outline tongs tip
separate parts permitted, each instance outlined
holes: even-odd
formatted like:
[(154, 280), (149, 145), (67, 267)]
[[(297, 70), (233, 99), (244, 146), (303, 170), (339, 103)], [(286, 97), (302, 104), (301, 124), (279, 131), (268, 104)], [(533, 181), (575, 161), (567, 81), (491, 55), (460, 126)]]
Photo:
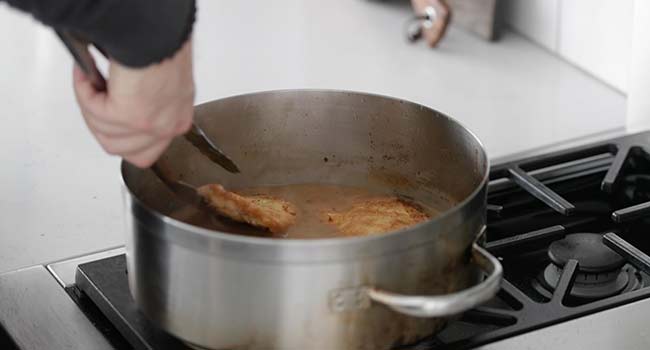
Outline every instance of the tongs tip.
[(226, 157), (223, 161), (219, 163), (223, 168), (232, 173), (238, 173), (242, 172), (240, 170), (233, 161)]
[(192, 124), (191, 129), (183, 136), (203, 154), (226, 170), (232, 173), (240, 173), (240, 170), (232, 160), (227, 156), (209, 139), (198, 125)]

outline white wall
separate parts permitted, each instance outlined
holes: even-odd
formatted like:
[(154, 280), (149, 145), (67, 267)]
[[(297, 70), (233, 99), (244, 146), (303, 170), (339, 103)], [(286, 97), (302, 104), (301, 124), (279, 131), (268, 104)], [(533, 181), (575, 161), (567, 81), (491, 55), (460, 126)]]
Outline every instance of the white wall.
[(633, 41), (629, 77), (627, 107), (627, 125), (629, 131), (637, 131), (650, 129), (650, 1), (646, 0), (635, 0), (635, 7)]
[(634, 0), (503, 0), (505, 13), (504, 18), (507, 24), (518, 32), (623, 92), (628, 92), (628, 73), (632, 47), (632, 41), (634, 10)]

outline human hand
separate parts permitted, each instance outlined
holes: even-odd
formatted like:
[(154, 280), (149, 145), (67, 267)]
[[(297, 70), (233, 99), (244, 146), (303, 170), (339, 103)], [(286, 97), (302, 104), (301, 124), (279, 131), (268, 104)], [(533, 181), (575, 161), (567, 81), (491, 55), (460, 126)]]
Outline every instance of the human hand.
[(423, 22), (421, 30), (424, 38), (430, 47), (435, 47), (443, 37), (450, 21), (451, 15), (451, 10), (445, 0), (411, 0), (412, 7), (416, 15), (427, 15), (427, 8), (432, 8), (434, 14), (430, 20)]
[(106, 91), (99, 91), (94, 88), (88, 78), (76, 64), (73, 73), (75, 95), (87, 126), (100, 144), (107, 153), (120, 156), (131, 163), (142, 168), (152, 165), (165, 150), (175, 136), (185, 133), (191, 126), (193, 118), (194, 86), (192, 63), (192, 40), (188, 40), (174, 56), (159, 63), (142, 68), (129, 68), (111, 59)]

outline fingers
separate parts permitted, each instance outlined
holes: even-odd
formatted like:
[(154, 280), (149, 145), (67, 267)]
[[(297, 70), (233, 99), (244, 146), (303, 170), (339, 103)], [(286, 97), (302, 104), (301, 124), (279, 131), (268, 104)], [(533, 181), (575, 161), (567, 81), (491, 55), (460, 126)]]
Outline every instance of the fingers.
[(191, 41), (188, 41), (173, 57), (144, 68), (129, 68), (111, 60), (109, 68), (110, 72), (106, 91), (97, 91), (80, 68), (75, 66), (73, 76), (75, 95), (86, 124), (101, 146), (107, 153), (120, 156), (137, 166), (144, 167), (150, 166), (164, 151), (174, 137), (186, 132), (191, 126), (193, 118), (194, 83), (192, 69)]
[(128, 154), (124, 156), (124, 159), (136, 166), (141, 168), (145, 168), (151, 166), (160, 156), (166, 149), (169, 145), (172, 139), (163, 139), (155, 144), (143, 150), (133, 154)]
[(86, 111), (85, 113), (81, 113), (84, 115), (84, 119), (89, 128), (93, 129), (101, 133), (106, 136), (117, 137), (121, 137), (134, 135), (142, 132), (140, 132), (131, 128), (110, 122), (105, 121), (100, 118), (94, 117), (90, 118), (90, 112)]
[(172, 138), (161, 138), (157, 136), (145, 133), (137, 133), (124, 136), (108, 136), (100, 131), (95, 129), (89, 124), (89, 128), (102, 148), (109, 154), (121, 156), (126, 160), (135, 165), (142, 168), (148, 167), (153, 164), (171, 142)]
[(95, 136), (107, 153), (114, 155), (121, 155), (123, 156), (136, 154), (145, 150), (160, 142), (162, 140), (154, 135), (143, 133), (120, 137), (107, 136), (101, 133), (97, 133)]
[[(74, 86), (75, 94), (85, 122), (103, 149), (109, 154), (122, 156), (126, 160), (134, 165), (142, 168), (151, 166), (171, 142), (171, 137), (161, 137), (153, 133), (139, 132), (117, 122), (107, 121), (97, 116), (108, 114), (105, 101), (105, 94), (94, 89), (90, 82), (79, 68), (75, 66), (73, 73)], [(191, 125), (191, 116), (188, 123), (187, 118), (178, 120), (172, 127), (176, 130), (183, 130), (187, 125)]]
[(189, 131), (193, 122), (193, 108), (192, 111), (188, 113), (185, 117), (178, 120), (176, 124), (173, 132), (178, 135), (183, 134), (184, 134)]
[(92, 85), (90, 81), (78, 65), (75, 64), (73, 70), (73, 80), (75, 95), (78, 103), (81, 107), (94, 113), (99, 114), (106, 109), (106, 105), (107, 93), (103, 91), (97, 91)]
[(170, 143), (173, 138), (161, 138), (155, 135), (143, 133), (132, 134), (127, 136), (107, 136), (89, 126), (95, 137), (104, 150), (109, 154), (122, 156), (126, 160), (135, 165), (142, 168), (147, 167), (153, 164)]
[(107, 136), (127, 136), (143, 132), (157, 135), (162, 138), (169, 138), (185, 132), (189, 129), (193, 120), (193, 92), (188, 102), (173, 109), (159, 112), (154, 110), (148, 110), (139, 105), (113, 99), (105, 92), (95, 90), (90, 81), (79, 67), (75, 65), (73, 73), (75, 96), (80, 107), (85, 111), (84, 116), (92, 115), (91, 119), (84, 117), (87, 125)]
[(183, 133), (187, 131), (191, 125), (193, 118), (194, 108), (192, 103), (188, 103), (179, 106), (173, 109), (158, 113), (156, 118), (153, 119), (148, 130), (152, 133), (165, 138), (172, 137)]

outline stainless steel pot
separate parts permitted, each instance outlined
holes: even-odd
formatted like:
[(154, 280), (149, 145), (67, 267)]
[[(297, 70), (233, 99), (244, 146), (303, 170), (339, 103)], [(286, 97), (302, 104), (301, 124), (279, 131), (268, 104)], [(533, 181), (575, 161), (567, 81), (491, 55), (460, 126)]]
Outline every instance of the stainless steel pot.
[[(122, 164), (128, 222), (127, 256), (130, 290), (138, 307), (159, 327), (194, 345), (214, 349), (383, 349), (417, 340), (440, 330), (447, 319), (490, 299), (498, 290), (501, 274), (500, 263), (475, 243), (485, 224), (486, 186), (488, 175), (488, 158), (478, 139), (456, 121), (436, 111), (417, 104), (386, 97), (353, 92), (296, 90), (256, 93), (217, 100), (196, 107), (196, 122), (237, 162), (243, 173), (234, 176), (206, 160), (183, 139), (175, 140), (161, 160), (174, 168), (178, 177), (194, 185), (217, 182), (231, 188), (264, 184), (323, 183), (387, 187), (445, 211), (442, 215), (408, 229), (392, 233), (367, 237), (301, 240), (270, 239), (224, 233), (238, 228), (213, 220), (178, 201), (150, 171)], [(209, 229), (196, 226), (197, 222), (209, 223)], [(489, 275), (483, 281), (477, 267)]]

